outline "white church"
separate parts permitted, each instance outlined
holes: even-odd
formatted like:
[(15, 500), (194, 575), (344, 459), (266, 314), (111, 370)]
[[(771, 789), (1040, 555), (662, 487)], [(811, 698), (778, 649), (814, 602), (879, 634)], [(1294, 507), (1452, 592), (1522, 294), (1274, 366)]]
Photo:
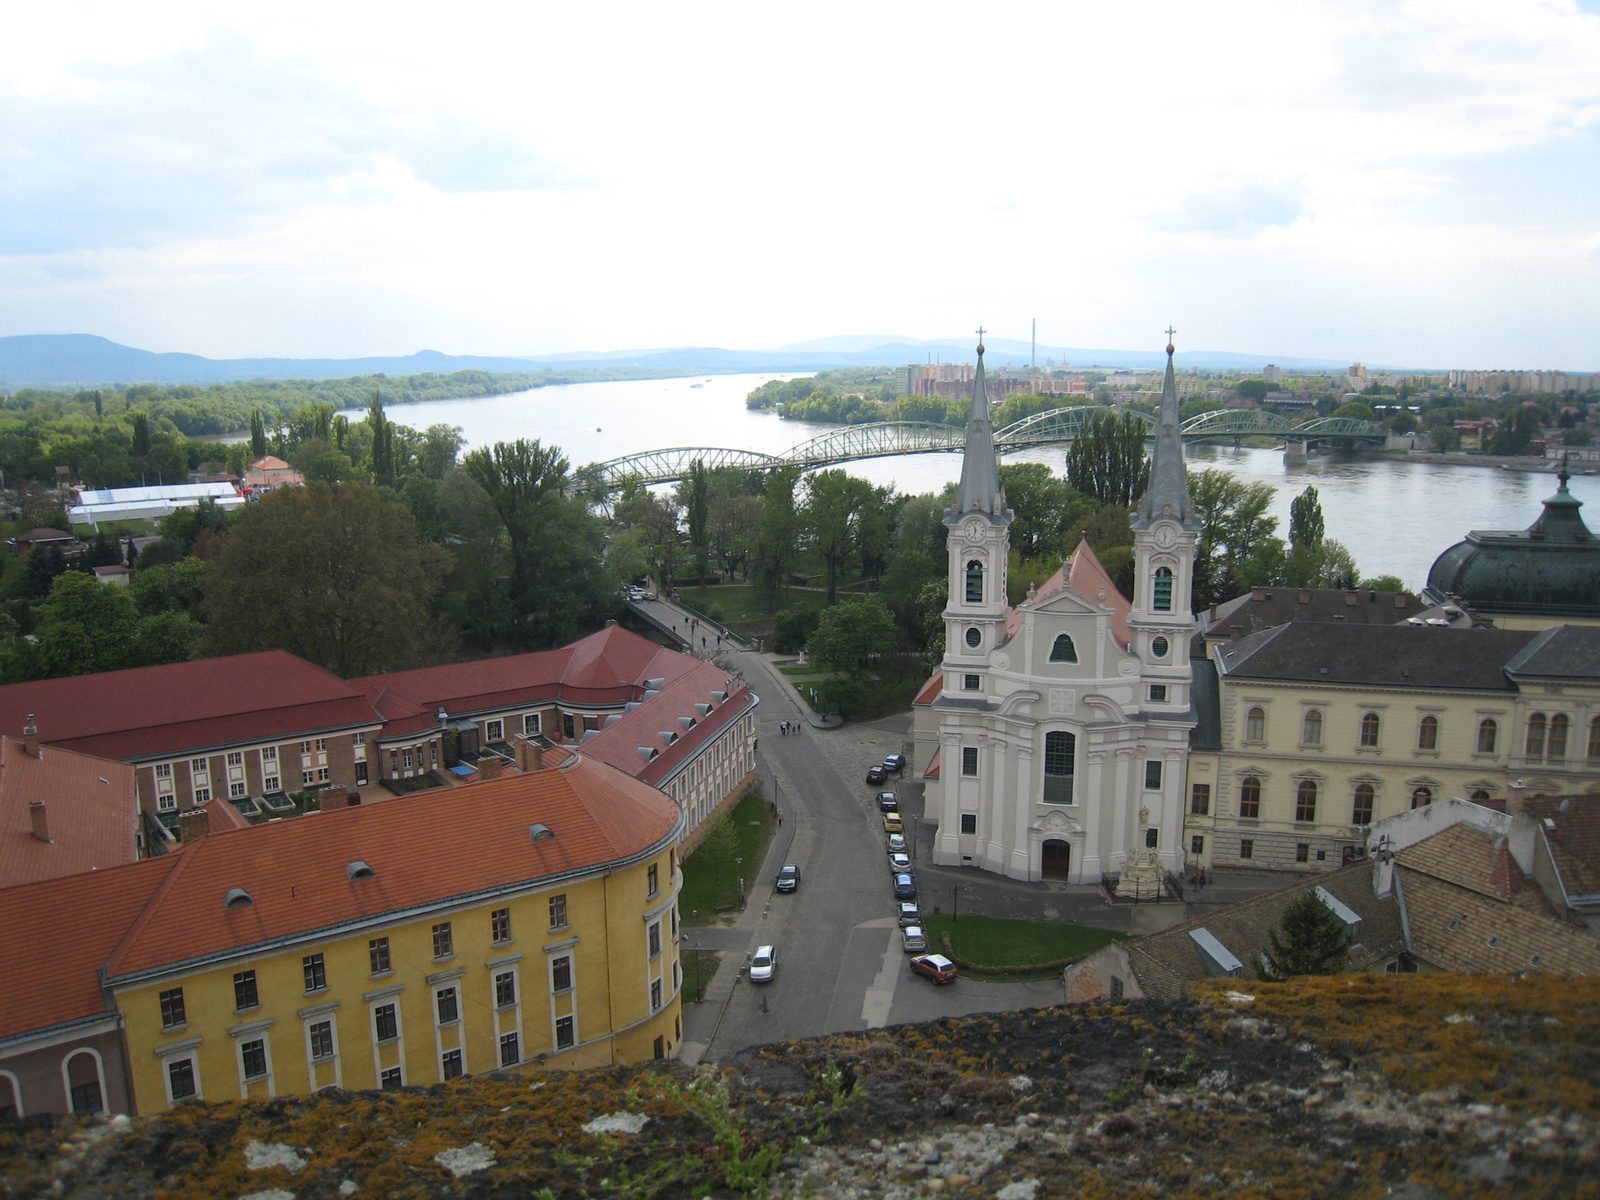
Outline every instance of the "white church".
[(1015, 607), (1007, 602), (1008, 528), (1013, 516), (1000, 485), (980, 343), (959, 488), (946, 514), (949, 598), (944, 614), (946, 637), (943, 665), (921, 690), (915, 709), (916, 763), (924, 767), (927, 821), (937, 823), (933, 855), (938, 864), (968, 865), (1019, 879), (1098, 884), (1106, 874), (1119, 876), (1122, 895), (1154, 896), (1163, 871), (1181, 871), (1185, 766), (1192, 727), (1189, 639), (1198, 627), (1190, 610), (1191, 578), (1200, 523), (1187, 491), (1170, 345), (1149, 484), (1135, 516), (1135, 595), (1123, 597), (1084, 541), (1053, 578)]

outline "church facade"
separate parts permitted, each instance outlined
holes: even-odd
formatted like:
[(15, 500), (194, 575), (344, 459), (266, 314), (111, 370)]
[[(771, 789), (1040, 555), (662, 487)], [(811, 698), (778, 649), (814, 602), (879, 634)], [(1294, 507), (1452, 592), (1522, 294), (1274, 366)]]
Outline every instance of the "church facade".
[(1135, 595), (1125, 599), (1084, 542), (1055, 576), (1018, 605), (1008, 604), (1006, 574), (1011, 516), (1000, 485), (980, 345), (960, 483), (946, 516), (949, 598), (944, 614), (946, 645), (941, 668), (925, 687), (915, 708), (918, 761), (925, 764), (927, 818), (937, 824), (933, 850), (935, 863), (972, 866), (1020, 879), (1099, 884), (1109, 874), (1158, 882), (1162, 872), (1182, 870), (1186, 772), (1192, 717), (1189, 642), (1197, 627), (1189, 603), (1198, 522), (1186, 487), (1170, 344), (1150, 482), (1135, 519)]

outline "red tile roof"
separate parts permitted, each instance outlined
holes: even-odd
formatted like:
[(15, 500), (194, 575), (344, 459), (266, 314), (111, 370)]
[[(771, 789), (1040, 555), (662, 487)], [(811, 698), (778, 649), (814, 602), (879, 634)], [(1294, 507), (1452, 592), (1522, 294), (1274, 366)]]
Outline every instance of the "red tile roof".
[(1600, 795), (1571, 795), (1567, 796), (1537, 796), (1523, 800), (1523, 810), (1540, 823), (1567, 895), (1572, 898), (1600, 895)]
[(931, 705), (943, 689), (943, 670), (936, 670), (924, 684), (917, 694), (913, 702), (914, 705)]
[[(21, 739), (0, 736), (0, 887), (126, 864), (135, 860), (138, 811), (133, 769), (123, 764), (50, 746), (42, 747), (39, 758), (27, 754)], [(50, 843), (33, 838), (30, 804), (44, 801)]]
[[(710, 663), (677, 654), (689, 665), (684, 673), (666, 683), (658, 696), (609, 723), (601, 732), (581, 743), (583, 751), (652, 784), (659, 784), (758, 701), (742, 681), (734, 680), (730, 687), (727, 672)], [(639, 753), (640, 746), (660, 752), (652, 760)], [(678, 735), (670, 745), (658, 735), (663, 731)], [(716, 702), (713, 693), (727, 690), (728, 700)], [(696, 704), (712, 705), (712, 712), (703, 715)], [(694, 726), (686, 730), (679, 718), (693, 720)]]
[(1116, 586), (1086, 540), (1082, 540), (1060, 569), (1036, 589), (1034, 594), (1011, 611), (1004, 627), (1008, 638), (1021, 627), (1023, 611), (1039, 606), (1050, 597), (1063, 590), (1069, 590), (1080, 597), (1112, 612), (1111, 624), (1114, 638), (1123, 649), (1127, 648), (1132, 638), (1127, 621), (1133, 605)]
[(1461, 821), (1398, 851), (1394, 857), (1400, 865), (1496, 900), (1547, 915), (1554, 914), (1537, 883), (1523, 875), (1503, 839)]

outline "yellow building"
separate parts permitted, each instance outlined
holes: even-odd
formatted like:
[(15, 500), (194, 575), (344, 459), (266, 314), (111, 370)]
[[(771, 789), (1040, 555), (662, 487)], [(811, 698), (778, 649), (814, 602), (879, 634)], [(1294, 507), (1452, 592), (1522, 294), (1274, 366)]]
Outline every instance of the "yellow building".
[(121, 914), (129, 926), (106, 966), (106, 984), (122, 1017), (137, 1110), (154, 1113), (182, 1100), (277, 1096), (332, 1086), (357, 1089), (433, 1084), (463, 1074), (533, 1066), (578, 1067), (670, 1056), (681, 1039), (677, 950), (680, 812), (662, 793), (584, 755), (572, 754), (548, 769), (460, 788), (203, 837), (176, 854), (142, 912)]
[(1600, 793), (1600, 627), (1562, 626), (1538, 631), (1294, 622), (1218, 644), (1208, 662), (1196, 665), (1195, 698), (1199, 719), (1188, 764), (1189, 811), (1184, 833), (1189, 865), (1300, 871), (1327, 870), (1363, 853), (1364, 828), (1379, 819), (1450, 796), (1502, 804), (1515, 780), (1533, 794)]

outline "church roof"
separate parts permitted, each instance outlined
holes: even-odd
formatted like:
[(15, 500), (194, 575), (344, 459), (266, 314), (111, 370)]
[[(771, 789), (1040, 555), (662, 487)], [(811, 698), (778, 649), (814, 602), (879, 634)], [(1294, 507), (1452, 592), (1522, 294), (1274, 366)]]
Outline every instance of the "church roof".
[(1200, 522), (1187, 489), (1187, 482), (1180, 431), (1180, 414), (1176, 391), (1173, 361), (1174, 347), (1169, 341), (1163, 388), (1163, 396), (1154, 439), (1155, 443), (1148, 486), (1131, 525), (1136, 529), (1148, 528), (1153, 521), (1164, 517), (1178, 521), (1187, 528), (1199, 529)]
[(1023, 610), (1037, 607), (1056, 593), (1066, 590), (1112, 612), (1112, 633), (1119, 646), (1126, 650), (1131, 640), (1128, 618), (1133, 605), (1120, 591), (1086, 540), (1082, 540), (1060, 569), (1039, 586), (1029, 599), (1012, 610), (1006, 622), (1005, 632), (1008, 639), (1020, 628)]
[(1540, 517), (1523, 531), (1477, 530), (1443, 552), (1433, 564), (1428, 577), (1427, 595), (1438, 601), (1449, 595), (1486, 614), (1534, 614), (1542, 616), (1600, 618), (1600, 547), (1579, 514), (1582, 502), (1570, 494), (1564, 470), (1556, 493), (1544, 501)]
[(1513, 688), (1506, 666), (1539, 635), (1536, 631), (1399, 626), (1368, 626), (1291, 622), (1254, 635), (1218, 644), (1214, 657), (1223, 676), (1326, 685), (1350, 685), (1413, 689), (1508, 691)]
[(981, 342), (977, 348), (977, 361), (959, 485), (947, 519), (954, 520), (969, 512), (982, 512), (995, 521), (1009, 521), (1004, 495), (1000, 485), (983, 359), (985, 349)]

